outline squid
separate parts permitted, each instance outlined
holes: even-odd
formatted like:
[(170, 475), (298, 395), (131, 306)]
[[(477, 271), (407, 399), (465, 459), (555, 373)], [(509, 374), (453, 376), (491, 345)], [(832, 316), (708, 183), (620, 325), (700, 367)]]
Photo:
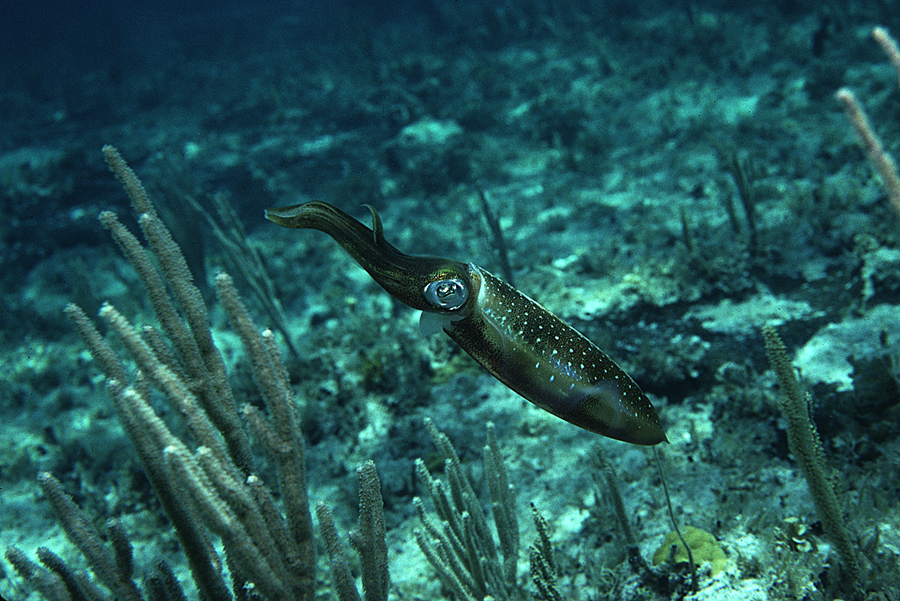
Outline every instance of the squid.
[(422, 313), (422, 327), (442, 330), (496, 379), (535, 405), (572, 424), (594, 433), (624, 442), (648, 446), (667, 441), (658, 412), (633, 379), (586, 337), (532, 299), (477, 265), (444, 258), (405, 255), (385, 240), (381, 218), (371, 206), (372, 229), (328, 203), (314, 201), (298, 205), (268, 209), (265, 213), (267, 219), (282, 227), (319, 230), (330, 236), (387, 292), (397, 300)]

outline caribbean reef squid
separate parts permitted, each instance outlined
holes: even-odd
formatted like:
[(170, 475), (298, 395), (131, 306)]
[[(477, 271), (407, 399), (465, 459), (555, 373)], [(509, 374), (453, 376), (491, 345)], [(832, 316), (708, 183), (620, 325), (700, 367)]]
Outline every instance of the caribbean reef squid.
[(656, 409), (634, 381), (591, 341), (532, 299), (478, 266), (444, 258), (406, 255), (387, 242), (378, 213), (371, 206), (372, 222), (371, 229), (337, 208), (321, 201), (267, 210), (266, 217), (278, 225), (290, 228), (316, 229), (328, 234), (352, 256), (382, 288), (399, 301), (423, 313), (423, 323), (439, 327), (491, 374), (508, 387), (537, 406), (573, 424), (592, 432), (629, 443), (651, 446), (667, 440)]

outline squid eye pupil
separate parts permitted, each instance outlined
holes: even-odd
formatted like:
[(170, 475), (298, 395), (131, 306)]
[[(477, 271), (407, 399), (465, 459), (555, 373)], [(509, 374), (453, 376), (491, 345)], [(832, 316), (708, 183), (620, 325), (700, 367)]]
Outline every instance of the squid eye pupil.
[(440, 299), (446, 299), (455, 295), (457, 292), (456, 288), (451, 284), (444, 282), (437, 287), (436, 292), (436, 296)]
[(452, 310), (457, 309), (463, 305), (468, 297), (468, 291), (464, 282), (456, 278), (440, 280), (429, 283), (424, 290), (424, 295), (427, 301), (435, 307), (447, 310)]

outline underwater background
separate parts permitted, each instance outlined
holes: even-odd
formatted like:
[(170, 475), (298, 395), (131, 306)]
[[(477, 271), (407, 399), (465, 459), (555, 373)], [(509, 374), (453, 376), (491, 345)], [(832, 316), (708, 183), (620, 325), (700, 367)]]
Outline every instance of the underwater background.
[[(425, 557), (416, 538), (425, 527), (412, 499), (436, 513), (417, 458), (438, 480), (447, 478), (444, 459), (425, 426), (428, 417), (452, 444), (487, 516), (493, 515), (483, 458), (490, 422), (508, 477), (521, 540), (510, 582), (467, 594), (476, 599), (900, 599), (900, 218), (834, 93), (846, 86), (855, 92), (890, 155), (900, 156), (900, 78), (870, 32), (877, 24), (900, 37), (900, 12), (892, 1), (793, 0), (778, 2), (581, 0), (326, 2), (185, 0), (180, 2), (1, 2), (0, 24), (0, 549), (14, 548), (50, 573), (37, 548), (46, 547), (76, 573), (88, 574), (88, 560), (67, 537), (38, 482), (38, 473), (51, 473), (100, 532), (111, 517), (123, 525), (134, 551), (134, 579), (145, 598), (155, 599), (141, 579), (163, 557), (191, 600), (198, 597), (186, 559), (114, 408), (103, 375), (63, 309), (73, 301), (92, 319), (107, 302), (138, 326), (157, 322), (142, 286), (97, 215), (111, 210), (135, 233), (141, 229), (100, 148), (112, 143), (136, 172), (182, 251), (205, 302), (237, 406), (261, 406), (247, 357), (215, 294), (215, 276), (229, 271), (255, 322), (275, 330), (304, 443), (309, 499), (329, 505), (342, 538), (357, 524), (357, 466), (373, 459), (381, 482), (392, 600), (465, 599)], [(536, 407), (496, 381), (445, 335), (420, 332), (419, 313), (392, 299), (330, 239), (319, 232), (281, 229), (263, 218), (265, 208), (326, 201), (369, 225), (369, 204), (380, 213), (386, 240), (405, 253), (470, 261), (508, 281), (594, 341), (643, 389), (659, 413), (668, 441), (659, 447), (674, 516), (696, 545), (696, 592), (686, 560), (674, 550), (667, 501), (652, 450), (585, 431)], [(773, 370), (761, 329), (771, 325), (783, 342), (822, 447), (811, 459), (832, 486), (860, 566), (848, 570), (810, 488), (804, 465), (789, 440), (790, 418), (782, 408), (788, 392)], [(0, 570), (0, 597), (10, 601), (79, 597), (50, 596), (7, 560)], [(315, 599), (339, 599), (319, 532)], [(155, 410), (188, 447), (198, 447), (177, 412), (154, 392)], [(254, 465), (281, 507), (274, 466), (259, 452)], [(536, 573), (531, 543), (552, 560), (552, 577)], [(348, 553), (354, 579), (366, 564)], [(530, 503), (547, 523), (536, 528)]]

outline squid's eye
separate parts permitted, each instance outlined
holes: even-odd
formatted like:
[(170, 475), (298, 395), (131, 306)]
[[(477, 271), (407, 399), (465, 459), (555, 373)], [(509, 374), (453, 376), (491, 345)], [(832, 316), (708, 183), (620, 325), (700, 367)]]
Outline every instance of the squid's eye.
[(429, 303), (438, 308), (446, 310), (454, 310), (460, 308), (466, 301), (468, 297), (468, 289), (463, 281), (455, 278), (439, 280), (430, 283), (426, 286), (423, 292), (426, 299)]

